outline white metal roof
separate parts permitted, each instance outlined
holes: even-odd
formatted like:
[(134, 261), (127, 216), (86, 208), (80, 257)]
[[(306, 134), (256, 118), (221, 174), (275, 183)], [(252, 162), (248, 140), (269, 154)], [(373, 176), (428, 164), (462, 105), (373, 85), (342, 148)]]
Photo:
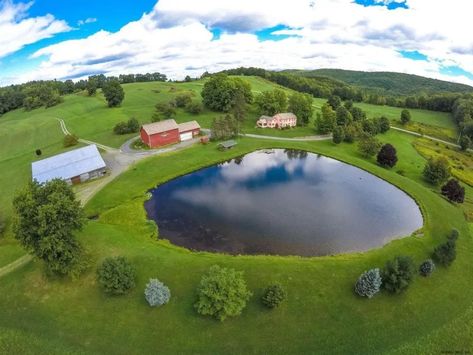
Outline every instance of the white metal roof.
[(106, 167), (106, 165), (98, 150), (96, 145), (90, 145), (85, 147), (73, 150), (32, 163), (32, 178), (41, 183), (46, 182), (55, 178), (65, 179), (69, 179), (76, 176)]

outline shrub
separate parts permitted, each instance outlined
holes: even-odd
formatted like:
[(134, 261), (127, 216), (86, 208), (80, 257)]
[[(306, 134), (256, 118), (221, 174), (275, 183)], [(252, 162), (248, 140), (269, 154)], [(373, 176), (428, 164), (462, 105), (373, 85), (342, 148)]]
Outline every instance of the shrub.
[(450, 169), (448, 161), (445, 157), (440, 157), (436, 159), (431, 158), (426, 164), (423, 171), (423, 175), (426, 180), (432, 184), (438, 185), (446, 181), (450, 175)]
[(465, 192), (465, 188), (460, 185), (457, 179), (450, 179), (443, 187), (442, 185), (441, 191), (442, 195), (447, 197), (450, 201), (459, 203), (463, 203), (464, 202)]
[(148, 284), (147, 284), (144, 292), (145, 298), (151, 307), (160, 306), (169, 302), (171, 295), (169, 288), (157, 279), (150, 279)]
[(432, 256), (435, 261), (439, 264), (445, 266), (450, 266), (456, 258), (456, 241), (459, 235), (457, 230), (453, 229), (451, 233), (448, 237), (446, 242), (440, 245), (435, 248)]
[(97, 278), (106, 293), (114, 295), (120, 295), (124, 294), (135, 286), (135, 273), (134, 269), (128, 260), (124, 257), (107, 257), (97, 271)]
[(398, 160), (397, 155), (396, 149), (390, 144), (386, 144), (381, 147), (381, 148), (377, 155), (377, 162), (382, 166), (391, 168), (395, 166)]
[(411, 120), (411, 115), (409, 111), (405, 109), (401, 113), (401, 117), (400, 119), (402, 124), (404, 125), (410, 122)]
[(274, 308), (279, 306), (286, 298), (286, 293), (283, 287), (279, 284), (275, 284), (266, 288), (266, 289), (263, 296), (262, 297), (262, 303), (269, 308)]
[(344, 140), (345, 136), (344, 132), (344, 128), (340, 126), (336, 126), (333, 131), (332, 139), (334, 144), (339, 144)]
[(381, 144), (377, 138), (369, 136), (365, 137), (359, 141), (358, 145), (358, 149), (361, 154), (362, 155), (366, 158), (369, 158), (377, 154), (380, 149), (381, 145)]
[(359, 277), (355, 285), (355, 292), (362, 297), (366, 297), (370, 298), (379, 292), (382, 284), (382, 280), (379, 269), (375, 268), (365, 272)]
[(188, 93), (183, 93), (176, 96), (174, 101), (176, 107), (183, 108), (185, 107), (192, 102), (192, 98), (190, 94)]
[(426, 277), (430, 276), (435, 269), (435, 266), (434, 262), (430, 259), (429, 259), (425, 261), (420, 265), (419, 271), (422, 276)]
[(350, 124), (346, 126), (344, 130), (344, 141), (348, 143), (353, 143), (357, 137), (358, 132), (357, 128), (354, 124)]
[(193, 101), (188, 104), (187, 104), (185, 108), (188, 113), (194, 114), (196, 115), (202, 113), (203, 109), (203, 105), (200, 103), (196, 101)]
[(73, 135), (68, 134), (64, 136), (63, 141), (63, 146), (66, 147), (70, 147), (78, 144), (78, 138), (74, 135)]
[(132, 118), (125, 122), (123, 121), (116, 124), (113, 130), (115, 134), (121, 135), (138, 132), (140, 128), (140, 125), (137, 119), (133, 118)]
[(208, 315), (222, 321), (228, 317), (240, 315), (246, 304), (252, 294), (248, 289), (242, 273), (233, 269), (223, 268), (215, 265), (210, 268), (209, 272), (202, 277), (198, 290), (198, 299), (195, 305), (197, 312), (202, 315)]
[(152, 121), (154, 122), (159, 121), (163, 119), (170, 119), (174, 117), (176, 115), (176, 111), (174, 105), (170, 102), (168, 103), (159, 103), (154, 106), (156, 110), (152, 117)]
[(392, 260), (387, 262), (385, 267), (382, 273), (383, 287), (388, 291), (392, 293), (399, 293), (407, 288), (412, 280), (415, 271), (415, 267), (413, 262), (411, 258), (406, 256), (399, 256)]
[(382, 116), (374, 120), (375, 124), (376, 123), (379, 133), (386, 133), (390, 128), (390, 122), (388, 118), (384, 116)]
[(468, 136), (464, 135), (463, 135), (460, 140), (459, 144), (462, 151), (466, 151), (471, 145), (471, 140)]
[(41, 156), (42, 154), (42, 150), (40, 149), (36, 149), (35, 153), (37, 157), (38, 156)]

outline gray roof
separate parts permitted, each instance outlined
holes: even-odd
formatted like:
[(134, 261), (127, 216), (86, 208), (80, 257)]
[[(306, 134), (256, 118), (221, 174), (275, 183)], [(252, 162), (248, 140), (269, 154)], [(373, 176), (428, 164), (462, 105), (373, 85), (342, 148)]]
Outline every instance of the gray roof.
[(229, 141), (225, 141), (218, 144), (218, 146), (224, 147), (225, 148), (229, 148), (234, 146), (238, 144), (237, 143), (235, 140), (227, 140)]
[(85, 147), (73, 150), (32, 163), (32, 177), (41, 183), (46, 182), (55, 178), (65, 179), (69, 179), (76, 176), (107, 167), (98, 150), (96, 145), (90, 145)]
[(157, 134), (180, 128), (174, 119), (167, 119), (169, 120), (159, 121), (154, 123), (142, 125), (142, 129), (149, 135)]

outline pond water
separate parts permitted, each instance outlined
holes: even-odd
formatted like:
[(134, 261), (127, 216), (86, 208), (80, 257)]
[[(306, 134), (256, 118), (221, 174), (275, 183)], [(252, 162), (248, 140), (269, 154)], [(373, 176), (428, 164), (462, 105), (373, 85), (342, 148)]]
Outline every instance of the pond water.
[(168, 239), (174, 244), (192, 249), (237, 254), (263, 254), (317, 256), (367, 250), (381, 246), (393, 239), (409, 235), (423, 225), (421, 212), (412, 198), (396, 187), (363, 170), (330, 158), (302, 151), (274, 149), (254, 152), (239, 158), (174, 179), (151, 190), (152, 198), (144, 204), (149, 218), (158, 222), (160, 238)]

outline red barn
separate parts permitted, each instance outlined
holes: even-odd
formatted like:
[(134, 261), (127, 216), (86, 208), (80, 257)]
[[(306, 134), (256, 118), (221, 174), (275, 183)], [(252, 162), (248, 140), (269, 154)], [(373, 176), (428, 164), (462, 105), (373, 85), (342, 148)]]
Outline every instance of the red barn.
[(142, 141), (151, 148), (154, 148), (167, 145), (179, 143), (179, 142), (192, 139), (200, 133), (200, 125), (195, 121), (178, 124), (172, 119), (163, 121), (144, 125), (142, 125), (140, 133)]

